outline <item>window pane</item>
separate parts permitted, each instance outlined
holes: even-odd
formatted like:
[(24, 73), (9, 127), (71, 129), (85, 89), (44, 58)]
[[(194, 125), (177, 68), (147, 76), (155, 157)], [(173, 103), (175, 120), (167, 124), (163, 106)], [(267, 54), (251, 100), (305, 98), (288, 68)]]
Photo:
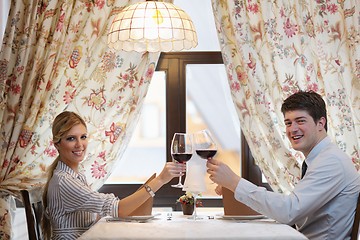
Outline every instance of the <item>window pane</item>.
[(106, 182), (106, 184), (113, 183), (142, 183), (155, 172), (160, 173), (166, 161), (166, 131), (166, 125), (165, 92), (165, 72), (155, 72), (153, 76), (152, 81), (149, 87), (147, 95), (144, 101), (140, 118), (133, 135), (126, 150), (123, 155), (116, 168)]
[[(230, 91), (226, 77), (226, 72), (223, 64), (213, 64), (209, 65), (203, 64), (198, 64), (194, 65), (188, 64), (186, 68), (186, 78), (187, 100), (186, 106), (187, 122), (187, 132), (195, 132), (204, 129), (209, 129), (217, 143), (218, 151), (215, 157), (216, 158), (225, 162), (237, 173), (240, 175), (241, 143), (240, 138), (241, 134), (239, 121), (231, 97)], [(214, 191), (215, 186), (209, 179), (207, 174), (205, 179), (207, 184), (207, 191), (201, 195), (204, 197), (213, 197), (217, 196)], [(198, 156), (194, 153), (193, 158)]]
[(0, 3), (0, 40), (2, 43), (3, 36), (5, 29), (8, 16), (10, 5), (10, 0), (1, 0)]

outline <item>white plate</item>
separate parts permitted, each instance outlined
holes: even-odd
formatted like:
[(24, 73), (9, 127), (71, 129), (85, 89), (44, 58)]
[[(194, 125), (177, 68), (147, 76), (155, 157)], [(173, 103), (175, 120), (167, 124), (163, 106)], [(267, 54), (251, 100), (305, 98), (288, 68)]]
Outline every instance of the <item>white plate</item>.
[(224, 219), (229, 220), (252, 220), (265, 218), (265, 216), (263, 215), (242, 215), (236, 216), (238, 215), (224, 215), (220, 216)]
[(123, 218), (113, 218), (115, 217), (110, 218), (106, 218), (107, 223), (108, 222), (117, 221), (135, 221), (144, 222), (152, 219), (161, 214), (159, 212), (158, 214), (152, 215), (136, 216), (130, 216)]

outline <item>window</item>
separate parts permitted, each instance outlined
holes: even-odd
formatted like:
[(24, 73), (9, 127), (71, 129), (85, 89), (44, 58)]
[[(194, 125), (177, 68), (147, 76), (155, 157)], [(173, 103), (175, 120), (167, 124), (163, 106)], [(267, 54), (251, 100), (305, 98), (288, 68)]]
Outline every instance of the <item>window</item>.
[[(223, 125), (215, 124), (208, 119), (204, 118), (204, 114), (197, 110), (201, 109), (205, 111), (204, 107), (195, 102), (199, 96), (195, 84), (199, 84), (201, 81), (195, 81), (205, 68), (210, 69), (225, 77), (222, 61), (222, 57), (220, 52), (184, 52), (182, 53), (162, 53), (157, 66), (157, 70), (161, 76), (159, 79), (153, 79), (161, 82), (161, 86), (165, 85), (166, 89), (166, 95), (159, 98), (165, 99), (166, 117), (166, 131), (158, 131), (158, 135), (165, 134), (165, 138), (162, 138), (163, 143), (161, 152), (166, 153), (166, 161), (172, 161), (169, 151), (172, 137), (175, 132), (193, 132), (200, 128), (208, 127), (212, 132), (221, 131), (216, 135), (222, 150), (219, 154), (227, 154), (227, 159), (233, 154), (235, 171), (240, 171), (240, 141), (229, 140), (226, 144), (222, 138), (227, 137), (220, 132), (225, 130)], [(171, 183), (160, 189), (154, 203), (155, 206), (171, 206), (176, 209), (175, 201), (182, 193), (181, 189), (172, 188), (170, 185), (175, 184), (178, 179), (173, 179)], [(141, 184), (128, 183), (124, 184), (110, 184), (104, 185), (101, 191), (106, 192), (113, 192), (120, 197), (126, 196), (134, 192)], [(222, 206), (221, 200), (213, 191), (214, 185), (208, 187), (208, 191), (202, 195), (208, 199), (203, 201), (205, 206)], [(237, 153), (225, 153), (226, 145), (236, 145)], [(158, 86), (158, 84), (154, 84), (157, 88), (160, 96), (164, 92), (163, 88)], [(216, 80), (222, 77), (215, 74), (213, 76)], [(237, 133), (233, 134), (239, 138), (240, 134), (240, 128)], [(152, 107), (149, 109), (162, 109), (162, 107)], [(134, 166), (144, 166), (144, 164), (138, 163)], [(226, 120), (233, 121), (230, 115)], [(136, 131), (141, 131), (140, 124)], [(150, 164), (145, 169), (155, 166)], [(146, 110), (152, 112), (157, 112), (157, 110)], [(146, 175), (148, 176), (152, 175), (152, 172)], [(162, 125), (161, 120), (158, 125)], [(219, 86), (210, 86), (217, 88)], [(188, 84), (191, 89), (187, 88)], [(139, 134), (137, 132), (134, 137)], [(146, 154), (146, 150), (142, 151)], [(186, 78), (189, 74), (189, 79)], [(142, 161), (147, 160), (143, 158)], [(162, 163), (160, 171), (163, 165)]]
[(160, 173), (167, 159), (166, 154), (166, 73), (163, 71), (157, 71), (154, 74), (142, 107), (140, 118), (135, 130), (131, 137), (129, 144), (124, 154), (111, 175), (106, 182), (109, 184), (117, 183), (126, 184), (143, 183), (154, 173)]
[[(240, 125), (231, 96), (225, 68), (224, 64), (188, 64), (185, 66), (186, 76), (186, 122), (187, 132), (193, 133), (203, 129), (209, 129), (215, 139), (218, 149), (216, 157), (227, 163), (232, 169), (240, 175), (241, 140), (240, 139), (241, 134)], [(203, 181), (207, 187), (206, 191), (201, 193), (203, 197), (218, 197), (214, 190), (215, 188), (207, 173)], [(197, 160), (198, 156), (194, 154), (191, 160), (196, 160), (199, 166), (206, 168), (206, 161), (202, 160)], [(192, 165), (190, 161), (189, 167)]]
[(3, 36), (5, 29), (7, 20), (10, 7), (10, 0), (1, 0), (0, 3), (0, 39), (2, 43)]
[[(254, 162), (243, 135), (235, 123), (238, 119), (230, 114), (224, 122), (208, 121), (213, 117), (204, 115), (211, 114), (211, 109), (203, 109), (212, 105), (210, 104), (204, 107), (197, 102), (199, 97), (196, 88), (193, 84), (198, 84), (204, 75), (201, 71), (211, 71), (200, 69), (206, 67), (216, 71), (210, 76), (219, 79), (225, 76), (222, 58), (212, 12), (211, 0), (174, 0), (174, 4), (185, 10), (189, 14), (193, 21), (198, 34), (199, 44), (194, 50), (177, 53), (162, 53), (157, 66), (157, 72), (154, 76), (144, 103), (141, 116), (136, 130), (123, 157), (123, 161), (117, 165), (118, 173), (111, 176), (101, 190), (105, 192), (113, 192), (120, 197), (124, 197), (132, 193), (154, 172), (159, 172), (166, 161), (172, 161), (169, 151), (172, 137), (175, 132), (194, 132), (203, 128), (209, 128), (215, 136), (222, 150), (217, 157), (231, 160), (232, 168), (244, 177), (261, 186), (261, 173)], [(180, 189), (171, 188), (170, 184), (175, 184), (179, 179), (175, 179), (170, 183), (160, 189), (155, 199), (154, 206), (171, 206), (176, 208), (175, 199), (183, 193)], [(205, 206), (222, 206), (221, 199), (213, 192), (214, 186), (208, 183), (208, 192), (201, 194), (208, 199), (203, 201)], [(230, 121), (234, 128), (231, 133), (231, 139), (223, 139), (230, 134), (222, 133), (224, 125), (228, 125)], [(154, 157), (140, 156), (141, 152), (154, 154)], [(224, 104), (233, 102), (229, 99), (222, 99)], [(155, 126), (151, 129), (147, 129), (142, 124)], [(162, 102), (158, 107), (159, 101), (149, 99), (153, 96)], [(142, 168), (143, 172), (138, 171), (138, 166), (147, 166)], [(202, 86), (206, 85), (206, 79), (202, 79)], [(154, 123), (155, 119), (159, 122)]]

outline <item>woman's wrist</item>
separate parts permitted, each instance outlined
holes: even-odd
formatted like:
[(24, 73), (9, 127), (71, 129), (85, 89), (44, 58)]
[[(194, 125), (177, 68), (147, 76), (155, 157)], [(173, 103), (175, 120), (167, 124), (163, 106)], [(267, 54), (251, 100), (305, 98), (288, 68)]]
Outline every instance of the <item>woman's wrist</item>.
[(158, 177), (154, 178), (148, 185), (152, 190), (154, 193), (164, 185), (164, 184), (161, 179), (159, 175)]
[(155, 193), (149, 185), (145, 184), (144, 187), (145, 190), (149, 193), (151, 197), (155, 197)]

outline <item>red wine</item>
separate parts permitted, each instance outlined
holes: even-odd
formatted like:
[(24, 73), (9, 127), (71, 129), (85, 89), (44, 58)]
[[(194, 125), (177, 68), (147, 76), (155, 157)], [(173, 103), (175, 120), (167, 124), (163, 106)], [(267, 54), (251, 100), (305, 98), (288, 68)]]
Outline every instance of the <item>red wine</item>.
[(217, 152), (217, 150), (196, 150), (197, 156), (198, 154), (201, 158), (205, 159), (212, 158)]
[(172, 154), (172, 157), (177, 161), (181, 163), (187, 162), (192, 156), (192, 154), (189, 154), (179, 153), (177, 154)]

